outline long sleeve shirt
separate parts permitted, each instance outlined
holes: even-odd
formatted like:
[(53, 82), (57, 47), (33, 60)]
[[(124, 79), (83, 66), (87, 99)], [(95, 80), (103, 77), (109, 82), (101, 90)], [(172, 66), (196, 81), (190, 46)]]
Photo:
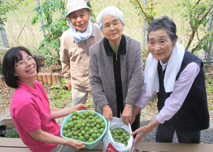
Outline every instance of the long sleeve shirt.
[(71, 83), (73, 88), (88, 91), (90, 90), (89, 75), (89, 48), (98, 41), (102, 38), (102, 34), (100, 30), (98, 28), (96, 24), (92, 23), (92, 29), (93, 29), (90, 37), (86, 40), (81, 41), (76, 43), (72, 35), (71, 29), (66, 30), (68, 31), (63, 32), (62, 36), (60, 38), (60, 59), (62, 66), (62, 75), (64, 76), (66, 83)]
[[(160, 110), (156, 117), (157, 121), (161, 123), (161, 124), (170, 119), (171, 119), (180, 108), (182, 105), (194, 81), (200, 70), (200, 64), (198, 63), (193, 62), (186, 66), (186, 67), (182, 72), (180, 75), (179, 79), (175, 82), (175, 85), (174, 90), (168, 98), (166, 99), (164, 107)], [(144, 83), (144, 86), (141, 93), (140, 98), (136, 104), (136, 106), (141, 108), (142, 109), (146, 106), (151, 99), (155, 92), (152, 93), (152, 96), (148, 97), (147, 95), (146, 97), (146, 83)], [(166, 65), (161, 63), (162, 69), (166, 69), (165, 68)]]

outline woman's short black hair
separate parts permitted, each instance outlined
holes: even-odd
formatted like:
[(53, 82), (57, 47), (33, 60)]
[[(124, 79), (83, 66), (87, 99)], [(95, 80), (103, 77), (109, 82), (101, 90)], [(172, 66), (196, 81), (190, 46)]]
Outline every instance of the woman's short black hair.
[(169, 36), (173, 42), (177, 40), (178, 38), (178, 36), (176, 34), (176, 26), (174, 22), (172, 21), (174, 20), (169, 19), (168, 16), (163, 16), (162, 18), (158, 18), (153, 20), (148, 29), (147, 40), (148, 41), (149, 41), (148, 37), (150, 33), (150, 32), (155, 31), (161, 29), (165, 29), (167, 32)]
[[(8, 50), (4, 56), (3, 61), (3, 63), (2, 72), (5, 83), (10, 87), (14, 88), (18, 88), (18, 80), (19, 80), (17, 76), (15, 76), (15, 63), (16, 63), (23, 59), (23, 57), (21, 53), (22, 50), (31, 56), (32, 56), (28, 49), (22, 46), (17, 46), (19, 47), (14, 47)], [(39, 72), (39, 68), (37, 63), (36, 62), (37, 68), (37, 73)]]

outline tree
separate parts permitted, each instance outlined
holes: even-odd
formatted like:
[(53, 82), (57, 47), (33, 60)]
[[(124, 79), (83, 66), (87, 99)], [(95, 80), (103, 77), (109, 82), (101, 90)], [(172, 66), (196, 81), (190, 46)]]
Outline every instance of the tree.
[[(211, 42), (213, 39), (212, 34), (213, 36), (213, 30), (212, 26), (207, 34), (206, 31), (206, 26), (209, 21), (209, 17), (211, 12), (211, 9), (213, 9), (213, 3), (212, 3), (208, 0), (187, 0), (183, 1), (179, 1), (178, 6), (182, 9), (186, 8), (187, 11), (186, 11), (181, 15), (186, 19), (184, 20), (188, 21), (191, 29), (188, 31), (190, 34), (189, 39), (187, 43), (186, 49), (187, 51), (190, 47), (195, 36), (196, 36), (199, 41), (191, 50), (192, 54), (193, 53), (197, 50), (201, 50), (202, 49), (206, 51), (207, 53), (209, 50), (206, 41), (207, 41)], [(148, 25), (148, 27), (153, 20), (156, 14), (157, 14), (154, 5), (155, 7), (156, 2), (153, 0), (148, 0), (148, 4), (147, 8), (141, 1), (142, 0), (130, 0), (130, 1), (135, 7), (137, 11), (138, 9), (138, 14), (139, 16), (143, 16), (145, 17), (145, 21)], [(199, 33), (205, 33), (205, 34), (201, 39)]]
[[(206, 26), (209, 20), (208, 16), (210, 13), (213, 6), (210, 1), (204, 0), (203, 1), (199, 0), (196, 2), (189, 0), (184, 0), (186, 1), (182, 1), (178, 4), (181, 8), (185, 7), (187, 11), (182, 14), (186, 21), (189, 21), (190, 28), (191, 28), (189, 40), (188, 39), (187, 45), (185, 49), (188, 50), (196, 35), (199, 41), (194, 48), (191, 49), (192, 54), (193, 53), (197, 50), (203, 49), (208, 52), (208, 47), (206, 43), (206, 40), (210, 41), (209, 42), (213, 40), (212, 36), (213, 32), (213, 28), (210, 29), (209, 33), (207, 33), (206, 32)], [(202, 30), (202, 33), (206, 33), (202, 38), (200, 38), (200, 34)]]
[[(46, 56), (46, 63), (50, 63), (54, 64), (56, 59), (60, 64), (59, 57), (59, 45), (60, 47), (59, 37), (61, 36), (62, 32), (69, 28), (68, 25), (65, 15), (66, 14), (65, 3), (63, 0), (45, 0), (42, 5), (37, 6), (34, 10), (34, 11), (38, 12), (37, 13), (33, 18), (32, 24), (36, 24), (38, 22), (43, 21), (45, 25), (41, 26), (41, 31), (45, 31), (46, 35), (44, 35), (44, 39), (40, 42), (39, 50), (41, 50), (43, 56)], [(55, 20), (52, 16), (56, 14), (55, 12), (57, 12), (59, 14), (57, 18)], [(52, 48), (56, 53), (56, 58), (53, 54), (51, 50)]]

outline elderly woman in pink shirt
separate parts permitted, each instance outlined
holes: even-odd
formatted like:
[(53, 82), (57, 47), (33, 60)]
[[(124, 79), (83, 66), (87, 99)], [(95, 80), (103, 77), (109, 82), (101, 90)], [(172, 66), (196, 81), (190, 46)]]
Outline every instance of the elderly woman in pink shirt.
[(72, 152), (80, 149), (85, 147), (85, 144), (82, 142), (61, 138), (60, 133), (60, 128), (59, 124), (55, 120), (55, 119), (66, 116), (74, 111), (87, 109), (87, 106), (80, 104), (74, 107), (61, 109), (51, 108), (45, 91), (41, 84), (33, 78), (37, 75), (38, 67), (35, 60), (32, 56), (30, 52), (24, 47), (20, 46), (9, 49), (5, 55), (3, 61), (3, 70), (2, 70), (5, 82), (8, 86), (16, 89), (13, 95), (10, 107), (11, 116), (15, 126), (22, 140), (28, 147), (32, 152), (65, 152), (67, 151)]
[(146, 106), (156, 91), (158, 97), (158, 101), (157, 105), (159, 112), (154, 120), (147, 125), (136, 130), (132, 135), (138, 134), (137, 135), (134, 141), (134, 145), (138, 142), (157, 126), (158, 126), (156, 133), (156, 142), (172, 142), (173, 136), (175, 132), (180, 143), (200, 143), (200, 130), (205, 129), (209, 127), (209, 114), (207, 104), (207, 100), (205, 84), (205, 78), (203, 70), (203, 63), (198, 57), (185, 50), (183, 46), (177, 42), (178, 37), (176, 34), (176, 26), (174, 22), (166, 16), (153, 20), (149, 27), (147, 36), (148, 44), (148, 49), (150, 52), (146, 62), (145, 72), (144, 76), (145, 80), (143, 89), (139, 100), (133, 110), (133, 122), (135, 116)]

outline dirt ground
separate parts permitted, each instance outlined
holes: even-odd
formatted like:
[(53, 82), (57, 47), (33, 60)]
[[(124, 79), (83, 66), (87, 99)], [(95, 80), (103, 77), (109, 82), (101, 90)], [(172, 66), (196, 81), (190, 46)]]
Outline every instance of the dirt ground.
[[(5, 117), (10, 117), (10, 111), (9, 106), (10, 108), (10, 103), (14, 89), (7, 87), (1, 87), (0, 90), (0, 119), (4, 118)], [(153, 119), (157, 113), (157, 109), (156, 102), (154, 99), (151, 103), (150, 101), (149, 104), (142, 110), (141, 115), (141, 121), (148, 121)], [(209, 101), (209, 110), (211, 117), (212, 120), (213, 118), (213, 101)], [(49, 85), (44, 85), (44, 88), (48, 95), (49, 94), (50, 94), (52, 90), (51, 90)], [(51, 104), (51, 101), (50, 102)]]
[[(7, 87), (1, 87), (0, 90), (0, 119), (1, 119), (5, 117), (10, 117), (10, 104), (11, 100), (14, 90), (14, 89)], [(150, 102), (143, 111), (141, 117), (141, 121), (145, 121), (150, 120), (155, 116), (157, 112), (156, 103), (154, 102)], [(49, 85), (44, 85), (44, 88), (48, 95), (49, 94), (50, 94), (52, 90), (51, 90)], [(53, 101), (50, 101), (50, 105), (51, 103)], [(89, 98), (91, 98), (90, 96)]]
[[(0, 119), (7, 117), (10, 117), (10, 108), (9, 110), (11, 99), (14, 91), (15, 90), (9, 87), (4, 87), (0, 86)], [(155, 98), (154, 98), (152, 102), (148, 102), (150, 103), (141, 111), (141, 122), (148, 121), (154, 119), (157, 113), (157, 104)], [(53, 65), (49, 66), (43, 66), (40, 68), (40, 72), (60, 72), (60, 70), (61, 70), (59, 65)], [(208, 92), (208, 98), (210, 117), (213, 121), (213, 94), (212, 89), (209, 94)], [(48, 96), (49, 95), (51, 94), (53, 90), (50, 87), (50, 85), (43, 85), (44, 88)], [(91, 95), (88, 100), (89, 100), (90, 104), (88, 105), (93, 105), (92, 103), (92, 101), (93, 103)], [(211, 79), (213, 79), (213, 74), (211, 71)], [(52, 105), (51, 102), (53, 102), (50, 97), (50, 105)], [(70, 106), (70, 104), (66, 106)], [(212, 85), (211, 83), (210, 85)], [(71, 99), (70, 100), (71, 102)]]

